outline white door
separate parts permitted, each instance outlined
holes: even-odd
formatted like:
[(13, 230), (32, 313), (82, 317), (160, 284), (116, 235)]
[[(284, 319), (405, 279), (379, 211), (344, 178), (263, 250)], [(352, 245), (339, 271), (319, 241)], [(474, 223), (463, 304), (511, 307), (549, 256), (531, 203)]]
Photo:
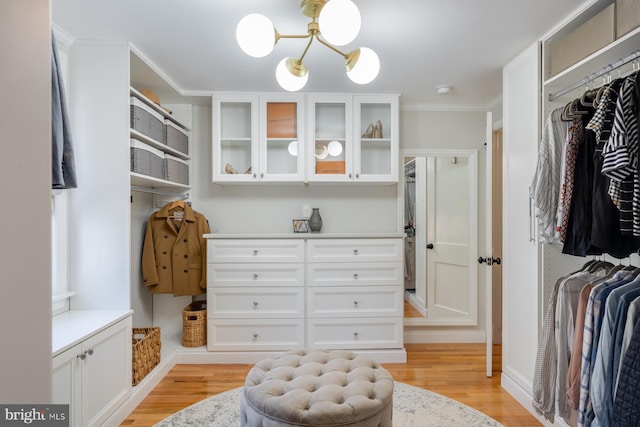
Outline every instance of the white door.
[(486, 169), (485, 186), (486, 190), (485, 203), (485, 235), (486, 237), (485, 252), (478, 261), (483, 261), (487, 267), (484, 272), (485, 280), (485, 320), (486, 342), (486, 376), (492, 377), (492, 369), (493, 359), (492, 355), (493, 345), (493, 270), (494, 258), (492, 235), (492, 217), (493, 219), (492, 204), (493, 194), (492, 190), (493, 152), (492, 135), (493, 124), (491, 112), (487, 112), (486, 121), (486, 142), (485, 161)]
[(478, 309), (477, 304), (477, 214), (478, 209), (477, 190), (477, 155), (474, 151), (470, 156), (463, 156), (447, 154), (427, 157), (427, 197), (426, 240), (427, 318), (435, 324), (450, 325), (476, 325)]

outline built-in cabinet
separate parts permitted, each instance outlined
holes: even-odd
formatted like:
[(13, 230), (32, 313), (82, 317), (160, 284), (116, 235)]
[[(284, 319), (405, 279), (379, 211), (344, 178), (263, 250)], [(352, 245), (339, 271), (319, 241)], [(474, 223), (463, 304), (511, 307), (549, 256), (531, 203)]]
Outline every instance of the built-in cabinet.
[(224, 353), (235, 355), (243, 353), (244, 360), (259, 360), (267, 350), (279, 352), (296, 348), (337, 348), (379, 352), (384, 360), (399, 362), (407, 360), (403, 345), (403, 239), (399, 236), (344, 237), (328, 236), (242, 236), (208, 235), (207, 258), (208, 351), (221, 353), (221, 361), (225, 361)]
[[(602, 10), (607, 5), (596, 4), (552, 33), (544, 40), (529, 47), (505, 67), (503, 75), (504, 92), (504, 226), (503, 230), (505, 262), (503, 266), (503, 366), (502, 385), (527, 408), (532, 412), (533, 380), (537, 347), (537, 337), (543, 325), (543, 320), (551, 292), (558, 278), (582, 267), (586, 259), (562, 254), (562, 245), (539, 242), (534, 206), (529, 198), (530, 187), (535, 172), (542, 125), (551, 111), (580, 96), (588, 85), (585, 76), (598, 79), (589, 82), (589, 88), (601, 85), (608, 75), (618, 76), (617, 64), (637, 51), (640, 40), (640, 28), (631, 31), (572, 65), (551, 75), (549, 61), (553, 58), (548, 49), (553, 45), (549, 41), (562, 38)], [(630, 64), (620, 70), (623, 75), (633, 68)], [(564, 421), (556, 417), (556, 425), (567, 425)]]
[(213, 181), (217, 183), (276, 182), (383, 182), (394, 183), (398, 181), (398, 97), (394, 95), (368, 95), (312, 94), (301, 95), (226, 93), (213, 95), (213, 147), (212, 151)]
[[(112, 413), (129, 398), (131, 391), (131, 338), (132, 330), (131, 313), (106, 312), (92, 313), (78, 313), (71, 312), (54, 317), (54, 349), (52, 365), (53, 403), (60, 404), (69, 404), (70, 427), (87, 427), (103, 425)], [(78, 319), (83, 322), (79, 328)]]

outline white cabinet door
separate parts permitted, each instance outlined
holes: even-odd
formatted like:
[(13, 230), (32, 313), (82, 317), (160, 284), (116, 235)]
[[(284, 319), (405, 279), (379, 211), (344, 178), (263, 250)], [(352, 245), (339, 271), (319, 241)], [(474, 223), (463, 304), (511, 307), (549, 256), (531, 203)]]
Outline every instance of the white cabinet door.
[(91, 337), (83, 343), (83, 353), (87, 356), (80, 360), (82, 374), (83, 426), (100, 426), (111, 415), (111, 411), (127, 400), (130, 394), (131, 386), (131, 364), (132, 352), (131, 339), (132, 329), (130, 317)]
[(82, 349), (81, 345), (76, 345), (53, 358), (52, 380), (53, 388), (52, 404), (69, 404), (69, 423), (70, 427), (82, 426), (81, 393), (81, 384), (80, 361), (79, 357), (82, 353)]
[(503, 262), (503, 374), (525, 390), (531, 391), (535, 363), (539, 316), (538, 252), (533, 235), (529, 188), (535, 171), (539, 136), (540, 76), (540, 46), (536, 42), (503, 69), (504, 119), (503, 136), (504, 140), (503, 157)]

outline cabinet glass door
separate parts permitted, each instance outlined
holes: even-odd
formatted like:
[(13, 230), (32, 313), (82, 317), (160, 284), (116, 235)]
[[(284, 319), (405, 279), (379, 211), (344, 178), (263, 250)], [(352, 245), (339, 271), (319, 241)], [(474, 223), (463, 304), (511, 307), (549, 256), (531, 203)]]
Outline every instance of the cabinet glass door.
[(256, 162), (257, 154), (254, 141), (257, 135), (253, 114), (257, 102), (251, 99), (241, 100), (232, 100), (222, 99), (214, 103), (214, 118), (213, 181), (249, 181), (257, 178), (255, 171), (257, 166)]
[(280, 98), (273, 95), (264, 98), (261, 104), (261, 120), (260, 167), (259, 176), (261, 180), (274, 181), (300, 181), (303, 177), (304, 144), (300, 130), (302, 121), (302, 102), (294, 97)]
[(352, 143), (351, 104), (348, 100), (314, 100), (311, 104), (311, 112), (310, 123), (313, 123), (311, 140), (308, 147), (312, 151), (308, 154), (309, 164), (309, 174), (312, 179), (318, 181), (349, 181), (353, 179), (352, 164), (353, 147)]
[(361, 181), (384, 181), (397, 182), (398, 178), (397, 154), (397, 103), (389, 99), (378, 99), (374, 97), (358, 97), (356, 101), (356, 124), (360, 131), (355, 134), (356, 144), (354, 150), (354, 167), (355, 179)]

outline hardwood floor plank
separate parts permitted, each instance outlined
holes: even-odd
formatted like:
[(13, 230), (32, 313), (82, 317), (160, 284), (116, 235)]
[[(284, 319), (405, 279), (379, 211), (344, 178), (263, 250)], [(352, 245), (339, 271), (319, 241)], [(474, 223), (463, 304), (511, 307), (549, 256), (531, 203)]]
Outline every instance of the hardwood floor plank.
[[(485, 371), (485, 344), (405, 344), (409, 359), (406, 364), (384, 364), (385, 368), (392, 374), (395, 380), (427, 389), (459, 401), (480, 411), (497, 420), (507, 427), (532, 427), (541, 425), (535, 418), (500, 386), (500, 346), (494, 346), (494, 376), (487, 379)], [(246, 375), (253, 365), (238, 364), (234, 365), (176, 365), (124, 421), (120, 426), (151, 426), (174, 413), (205, 398), (243, 385)]]

